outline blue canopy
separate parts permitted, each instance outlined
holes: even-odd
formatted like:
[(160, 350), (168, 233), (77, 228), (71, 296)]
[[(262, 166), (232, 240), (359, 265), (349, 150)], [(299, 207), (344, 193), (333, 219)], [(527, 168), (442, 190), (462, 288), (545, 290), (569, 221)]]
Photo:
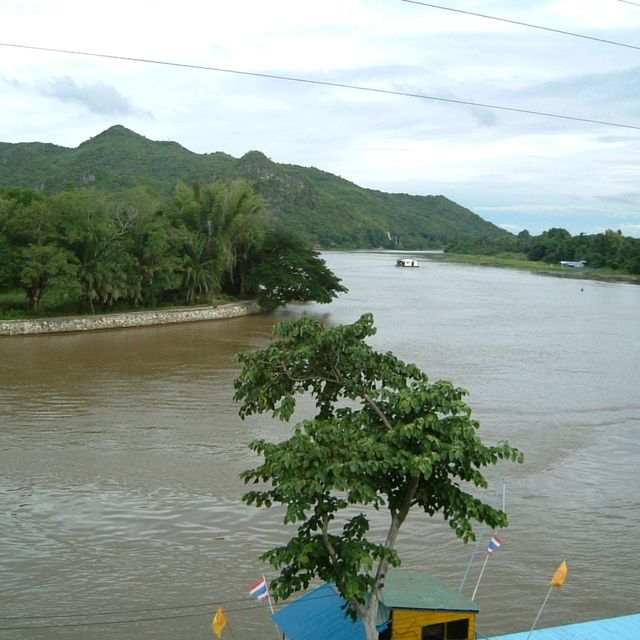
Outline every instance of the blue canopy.
[[(631, 615), (572, 624), (547, 628), (536, 629), (531, 636), (531, 640), (637, 640), (640, 636), (640, 613)], [(529, 636), (529, 631), (493, 637), (493, 640), (526, 640)]]
[(353, 621), (346, 613), (345, 602), (334, 589), (332, 585), (327, 583), (295, 601), (273, 615), (275, 622), (290, 640), (314, 640), (330, 638), (334, 640), (366, 640), (364, 626), (360, 619)]

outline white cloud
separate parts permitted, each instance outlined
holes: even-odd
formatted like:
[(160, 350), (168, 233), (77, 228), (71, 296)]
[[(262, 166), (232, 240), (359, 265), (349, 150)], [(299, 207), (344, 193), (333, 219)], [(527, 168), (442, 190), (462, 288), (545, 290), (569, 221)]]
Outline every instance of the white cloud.
[(133, 115), (139, 112), (126, 97), (122, 96), (116, 89), (101, 82), (80, 85), (72, 78), (68, 76), (62, 76), (35, 84), (35, 90), (41, 95), (59, 100), (63, 102), (80, 104), (93, 113), (100, 115), (113, 115), (118, 116)]
[[(197, 152), (225, 151), (236, 156), (257, 148), (276, 161), (317, 166), (367, 187), (422, 194), (442, 193), (498, 224), (515, 229), (542, 225), (567, 227), (573, 232), (620, 225), (637, 235), (638, 195), (637, 168), (640, 158), (640, 132), (442, 102), (193, 69), (0, 47), (0, 117), (3, 142), (42, 140), (73, 147), (118, 121), (151, 139), (172, 139)], [(238, 0), (223, 4), (184, 0), (178, 8), (168, 0), (113, 1), (102, 5), (75, 0), (21, 2), (6, 0), (0, 8), (0, 23), (13, 42), (304, 78), (640, 125), (640, 66), (627, 49), (405, 3), (382, 0), (331, 0), (301, 9), (299, 1)], [(640, 10), (629, 5), (598, 0), (491, 1), (458, 0), (455, 7), (624, 42), (637, 42)]]

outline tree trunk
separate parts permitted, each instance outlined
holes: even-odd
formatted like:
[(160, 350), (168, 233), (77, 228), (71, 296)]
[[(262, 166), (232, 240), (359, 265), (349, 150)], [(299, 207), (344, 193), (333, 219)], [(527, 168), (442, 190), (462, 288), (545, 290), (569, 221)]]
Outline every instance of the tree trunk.
[[(376, 620), (379, 607), (379, 593), (389, 566), (388, 558), (384, 557), (380, 560), (376, 574), (376, 583), (374, 586), (362, 619), (367, 640), (378, 640), (378, 634), (376, 626)], [(418, 487), (419, 477), (411, 477), (408, 483), (403, 502), (398, 510), (391, 510), (391, 521), (385, 543), (385, 547), (390, 550), (394, 549), (400, 528), (409, 512), (413, 498)]]
[(375, 622), (376, 622), (377, 613), (379, 606), (377, 599), (375, 601), (375, 606), (372, 607), (371, 605), (367, 607), (366, 614), (362, 621), (363, 621), (366, 639), (369, 640), (378, 640), (378, 633)]

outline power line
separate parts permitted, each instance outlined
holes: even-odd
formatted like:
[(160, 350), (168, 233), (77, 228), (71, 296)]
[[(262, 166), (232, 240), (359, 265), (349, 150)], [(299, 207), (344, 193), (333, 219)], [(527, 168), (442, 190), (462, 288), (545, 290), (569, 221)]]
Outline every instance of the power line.
[(102, 626), (120, 624), (131, 624), (143, 622), (153, 622), (155, 621), (181, 619), (202, 616), (212, 616), (212, 612), (206, 612), (194, 614), (183, 614), (168, 616), (145, 618), (139, 618), (122, 620), (91, 622), (79, 622), (68, 624), (38, 625), (30, 625), (7, 627), (0, 627), (0, 631), (29, 630), (36, 629), (40, 630), (44, 629), (82, 627), (93, 626)]
[[(197, 603), (188, 605), (170, 606), (157, 607), (153, 608), (136, 609), (82, 613), (70, 613), (64, 614), (62, 613), (46, 614), (34, 616), (29, 616), (29, 620), (40, 619), (65, 618), (96, 616), (103, 616), (153, 612), (158, 611), (178, 610), (205, 607), (214, 607), (241, 602), (246, 602), (246, 596), (245, 598), (225, 601)], [(4, 616), (0, 616), (0, 620), (24, 620), (25, 616), (14, 616), (8, 617)]]
[(636, 130), (640, 130), (640, 126), (555, 113), (457, 99), (407, 92), (305, 78), (201, 65), (109, 54), (35, 46), (13, 43), (0, 42), (0, 46), (57, 53), (142, 63), (232, 74), (291, 82), (361, 91), (386, 95), (400, 96), (432, 101), (504, 111), (606, 126)]
[[(188, 613), (142, 618), (138, 618), (100, 621), (80, 622), (74, 622), (66, 624), (32, 625), (20, 625), (9, 627), (0, 627), (0, 631), (35, 629), (64, 628), (121, 624), (131, 624), (141, 622), (149, 622), (165, 620), (182, 619), (203, 616), (213, 616), (213, 611), (196, 613)], [(84, 614), (57, 614), (54, 616), (37, 616), (26, 618), (30, 619), (64, 617), (84, 617), (114, 615), (123, 615), (133, 613), (141, 613), (161, 610), (157, 608), (147, 609), (98, 613), (89, 612)], [(234, 612), (251, 610), (264, 608), (264, 604), (225, 609), (228, 612)], [(206, 605), (187, 605), (180, 607), (165, 607), (164, 610), (186, 609)], [(223, 603), (212, 603), (209, 605), (213, 609)], [(25, 617), (19, 618), (19, 620), (24, 621)], [(10, 620), (14, 618), (3, 618), (6, 620)]]
[[(402, 2), (463, 14), (507, 23), (546, 31), (555, 33), (589, 40), (611, 45), (640, 50), (640, 46), (620, 42), (553, 28), (489, 15), (450, 7), (424, 2), (417, 0), (399, 0)], [(619, 0), (623, 2), (629, 0)], [(630, 4), (636, 4), (631, 1)]]
[(637, 3), (630, 0), (617, 0), (620, 2), (640, 7), (640, 3)]
[[(131, 624), (143, 622), (150, 622), (191, 618), (202, 616), (213, 616), (213, 611), (199, 613), (181, 614), (143, 618), (125, 619), (107, 621), (77, 622), (66, 624), (36, 625), (18, 625), (10, 627), (0, 627), (0, 631), (9, 631), (20, 630), (62, 628), (112, 625), (119, 624)], [(160, 610), (160, 608), (149, 608), (151, 609), (128, 610), (100, 613), (70, 614), (66, 616), (62, 613), (51, 616), (34, 616), (27, 619), (63, 617), (86, 617), (108, 615), (121, 615), (129, 613), (142, 613)], [(186, 609), (209, 605), (212, 609), (226, 603), (219, 602), (161, 608), (165, 610)], [(225, 613), (232, 613), (266, 608), (263, 603), (254, 605), (226, 609)], [(310, 597), (308, 593), (307, 600), (332, 598), (334, 595), (317, 595)], [(0, 618), (6, 620), (11, 620), (17, 618)], [(24, 617), (16, 619), (24, 621)], [(240, 602), (236, 600), (226, 602)], [(274, 606), (286, 606), (277, 604)]]

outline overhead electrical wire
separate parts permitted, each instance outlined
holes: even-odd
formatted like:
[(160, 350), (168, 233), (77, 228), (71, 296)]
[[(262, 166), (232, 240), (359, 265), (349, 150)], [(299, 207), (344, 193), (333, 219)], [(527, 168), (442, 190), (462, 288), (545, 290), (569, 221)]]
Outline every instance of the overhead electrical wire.
[(514, 20), (450, 7), (424, 2), (420, 0), (399, 0), (403, 2), (451, 12), (478, 17), (520, 26), (542, 30), (563, 35), (585, 39), (611, 45), (640, 50), (640, 46), (587, 35), (558, 29)]
[(640, 130), (640, 125), (634, 125), (542, 111), (498, 105), (417, 93), (386, 89), (299, 77), (257, 72), (162, 60), (111, 54), (37, 46), (14, 43), (0, 42), (0, 46), (56, 53), (151, 64), (206, 71), (232, 74), (306, 84), (361, 91), (380, 94), (406, 97), (432, 101), (504, 111), (599, 125), (636, 130)]
[[(59, 613), (35, 615), (29, 615), (30, 620), (44, 619), (84, 617), (91, 616), (107, 616), (127, 614), (146, 613), (157, 611), (165, 611), (187, 609), (205, 607), (214, 607), (238, 603), (247, 601), (247, 597), (240, 599), (222, 601), (197, 603), (185, 605), (167, 606), (138, 609), (130, 609), (92, 612), (74, 613)], [(13, 620), (24, 620), (26, 616), (0, 616), (0, 621)]]
[(123, 619), (119, 620), (91, 622), (78, 622), (67, 624), (37, 625), (26, 625), (18, 626), (0, 627), (0, 631), (31, 630), (39, 630), (57, 628), (66, 628), (96, 626), (103, 626), (121, 624), (131, 624), (145, 622), (151, 622), (167, 620), (181, 619), (202, 616), (212, 616), (212, 612), (202, 612), (204, 613), (180, 614), (176, 615), (146, 618)]
[(619, 2), (623, 2), (623, 3), (632, 5), (640, 7), (640, 3), (634, 2), (630, 0), (618, 0)]
[[(43, 619), (80, 617), (85, 618), (93, 616), (122, 615), (151, 612), (161, 610), (172, 610), (196, 608), (205, 606), (212, 607), (210, 611), (197, 613), (181, 614), (141, 618), (135, 618), (114, 620), (83, 622), (74, 622), (66, 624), (31, 625), (0, 626), (0, 631), (7, 631), (37, 629), (64, 628), (94, 626), (102, 626), (118, 624), (130, 624), (134, 623), (181, 619), (203, 616), (212, 616), (215, 608), (227, 603), (241, 602), (239, 599), (230, 601), (158, 608), (150, 608), (134, 610), (126, 610), (107, 612), (89, 612), (78, 614), (56, 614), (48, 616), (30, 616), (28, 620)], [(264, 609), (265, 605), (262, 603), (253, 605), (231, 608), (225, 608), (225, 613), (234, 613), (251, 610)], [(334, 594), (311, 596), (307, 594), (306, 599), (319, 599), (332, 598)], [(7, 617), (0, 618), (0, 620), (19, 620), (23, 622), (27, 619), (23, 616), (19, 618)], [(275, 607), (282, 607), (287, 605), (283, 604), (274, 604)]]
[[(211, 611), (186, 613), (151, 617), (96, 621), (33, 625), (25, 624), (10, 626), (0, 626), (0, 631), (35, 629), (62, 628), (136, 623), (189, 618), (201, 616), (212, 616), (215, 609), (223, 603), (211, 603), (207, 604), (186, 605), (177, 607), (154, 608), (135, 610), (127, 610), (108, 612), (88, 612), (81, 614), (57, 614), (50, 616), (42, 616), (22, 617), (17, 619), (24, 623), (25, 619), (34, 620), (38, 619), (69, 618), (89, 618), (93, 616), (119, 616), (163, 610), (189, 609), (205, 606), (211, 607)], [(227, 613), (259, 609), (264, 608), (263, 604), (254, 605), (224, 609)], [(2, 620), (13, 620), (17, 618), (2, 618)]]

